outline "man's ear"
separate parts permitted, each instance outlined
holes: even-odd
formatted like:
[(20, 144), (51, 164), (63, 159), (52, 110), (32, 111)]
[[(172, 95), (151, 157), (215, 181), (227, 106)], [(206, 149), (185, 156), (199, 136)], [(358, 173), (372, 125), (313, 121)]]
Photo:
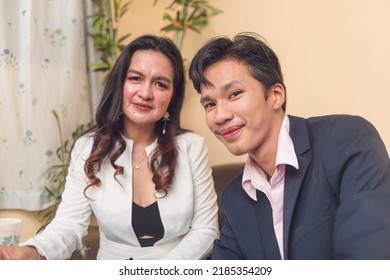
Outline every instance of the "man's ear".
[(282, 84), (278, 83), (276, 83), (271, 89), (269, 93), (269, 98), (271, 99), (273, 106), (273, 107), (275, 110), (281, 108), (285, 102), (286, 98), (285, 90)]

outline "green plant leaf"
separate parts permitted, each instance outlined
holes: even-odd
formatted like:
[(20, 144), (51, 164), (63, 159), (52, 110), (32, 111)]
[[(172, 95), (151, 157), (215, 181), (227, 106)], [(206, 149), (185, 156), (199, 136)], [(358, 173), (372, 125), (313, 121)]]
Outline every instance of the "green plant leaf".
[(206, 9), (211, 11), (212, 13), (216, 15), (217, 14), (222, 13), (222, 10), (207, 3), (207, 1), (198, 1), (201, 2), (205, 2), (201, 4), (206, 8)]
[(129, 1), (123, 5), (120, 9), (119, 14), (119, 18), (120, 18), (128, 11), (130, 4), (134, 1)]
[(195, 31), (195, 32), (200, 34), (201, 32), (201, 30), (191, 25), (189, 25), (188, 28), (194, 31)]
[(96, 18), (92, 25), (92, 34), (98, 34), (101, 29), (103, 25), (104, 20), (104, 16), (101, 14), (99, 14)]
[(163, 15), (163, 20), (167, 20), (172, 22), (172, 18), (170, 14), (165, 12)]
[(57, 122), (58, 120), (59, 122), (59, 116), (57, 112), (53, 109), (51, 111)]
[(130, 37), (131, 34), (127, 34), (123, 36), (118, 39), (117, 44), (119, 46), (121, 42), (125, 41), (126, 39)]
[(94, 71), (106, 71), (110, 69), (110, 65), (105, 63), (94, 63), (89, 65), (93, 68)]
[(177, 31), (181, 30), (172, 24), (171, 24), (166, 26), (162, 28), (161, 29), (161, 30), (167, 32), (173, 31)]

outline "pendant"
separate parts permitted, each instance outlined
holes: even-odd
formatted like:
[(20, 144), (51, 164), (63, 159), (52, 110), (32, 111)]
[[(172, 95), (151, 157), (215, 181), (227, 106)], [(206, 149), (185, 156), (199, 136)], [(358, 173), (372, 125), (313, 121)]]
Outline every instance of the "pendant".
[(135, 167), (136, 169), (140, 169), (140, 164), (145, 160), (147, 156), (146, 155), (143, 159), (137, 162), (135, 162)]

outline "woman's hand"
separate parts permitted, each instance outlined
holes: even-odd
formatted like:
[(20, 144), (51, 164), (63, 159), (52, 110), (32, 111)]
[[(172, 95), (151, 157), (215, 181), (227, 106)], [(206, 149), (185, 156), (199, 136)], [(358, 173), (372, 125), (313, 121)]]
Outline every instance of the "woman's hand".
[(38, 252), (36, 248), (32, 246), (0, 246), (0, 260), (40, 260), (45, 259), (45, 258), (38, 254)]

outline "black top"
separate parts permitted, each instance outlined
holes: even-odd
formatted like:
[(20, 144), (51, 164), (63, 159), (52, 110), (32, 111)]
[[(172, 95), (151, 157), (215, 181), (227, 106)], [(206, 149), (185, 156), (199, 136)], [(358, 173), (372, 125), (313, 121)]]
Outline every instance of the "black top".
[[(164, 228), (161, 219), (157, 202), (154, 203), (146, 207), (143, 207), (133, 202), (132, 207), (132, 225), (141, 247), (148, 247), (152, 246), (159, 240), (163, 238), (164, 234)], [(146, 235), (154, 237), (150, 238), (139, 238)]]

